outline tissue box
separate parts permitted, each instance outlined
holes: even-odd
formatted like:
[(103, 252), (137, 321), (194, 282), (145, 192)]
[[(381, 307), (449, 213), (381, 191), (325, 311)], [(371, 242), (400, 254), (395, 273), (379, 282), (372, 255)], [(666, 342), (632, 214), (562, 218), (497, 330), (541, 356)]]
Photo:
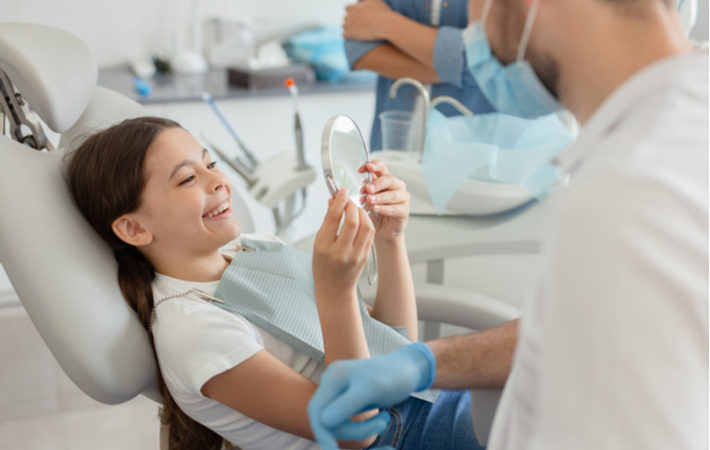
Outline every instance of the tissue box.
[(286, 79), (290, 77), (295, 81), (297, 85), (314, 83), (316, 79), (316, 75), (312, 66), (308, 64), (296, 64), (281, 67), (261, 69), (233, 68), (228, 68), (228, 78), (230, 84), (251, 89), (256, 89), (274, 86), (283, 86)]

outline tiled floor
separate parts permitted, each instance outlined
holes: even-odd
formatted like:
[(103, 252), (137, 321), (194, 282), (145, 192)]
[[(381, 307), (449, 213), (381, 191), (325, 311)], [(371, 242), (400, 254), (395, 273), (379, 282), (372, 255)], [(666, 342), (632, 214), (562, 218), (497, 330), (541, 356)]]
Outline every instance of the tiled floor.
[(24, 418), (0, 423), (0, 449), (5, 450), (129, 450), (158, 450), (159, 423), (157, 417), (157, 407), (154, 402), (143, 397), (139, 397), (129, 402), (121, 405), (110, 406), (99, 404), (74, 410)]
[(156, 450), (158, 446), (159, 423), (157, 416), (157, 404), (147, 398), (139, 397), (121, 405), (102, 405), (84, 394), (64, 373), (47, 348), (21, 306), (0, 307), (0, 416), (0, 450), (114, 450)]

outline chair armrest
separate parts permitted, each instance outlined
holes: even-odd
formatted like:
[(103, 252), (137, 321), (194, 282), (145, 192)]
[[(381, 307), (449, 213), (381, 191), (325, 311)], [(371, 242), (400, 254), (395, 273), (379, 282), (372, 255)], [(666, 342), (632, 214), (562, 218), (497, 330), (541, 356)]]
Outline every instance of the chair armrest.
[[(522, 315), (520, 310), (499, 300), (493, 299), (483, 295), (461, 289), (439, 285), (421, 283), (415, 285), (415, 291), (419, 320), (438, 322), (465, 327), (475, 330), (487, 329), (518, 318)], [(364, 283), (360, 288), (364, 301), (371, 306), (374, 302), (376, 291), (376, 286), (370, 286)]]

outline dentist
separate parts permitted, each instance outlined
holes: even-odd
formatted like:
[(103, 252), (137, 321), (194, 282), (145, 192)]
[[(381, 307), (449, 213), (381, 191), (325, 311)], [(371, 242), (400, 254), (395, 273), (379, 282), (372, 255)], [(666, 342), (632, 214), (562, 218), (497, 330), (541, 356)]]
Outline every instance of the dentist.
[(679, 24), (672, 0), (470, 0), (470, 26), (463, 32), (468, 68), (490, 103), (499, 111), (530, 118), (568, 108), (585, 129), (576, 143), (554, 161), (570, 184), (550, 198), (550, 217), (544, 244), (542, 276), (526, 304), (522, 319), (494, 329), (410, 346), (376, 359), (334, 362), (325, 373), (308, 409), (315, 437), (324, 449), (336, 449), (335, 438), (343, 434), (355, 439), (363, 426), (349, 418), (371, 408), (382, 408), (402, 401), (412, 392), (432, 387), (446, 389), (505, 387), (493, 425), (488, 449), (575, 449), (708, 448), (708, 146), (708, 51), (692, 51)]

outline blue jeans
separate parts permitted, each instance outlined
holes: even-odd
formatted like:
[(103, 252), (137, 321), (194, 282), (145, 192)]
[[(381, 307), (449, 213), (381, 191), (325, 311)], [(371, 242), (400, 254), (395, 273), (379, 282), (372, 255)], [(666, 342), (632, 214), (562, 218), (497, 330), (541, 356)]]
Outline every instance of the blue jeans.
[(412, 397), (401, 403), (388, 408), (392, 417), (387, 428), (368, 449), (383, 446), (391, 446), (398, 450), (483, 450), (478, 442), (474, 432), (472, 419), (470, 391), (466, 390), (459, 391), (441, 391), (435, 403), (431, 403)]

